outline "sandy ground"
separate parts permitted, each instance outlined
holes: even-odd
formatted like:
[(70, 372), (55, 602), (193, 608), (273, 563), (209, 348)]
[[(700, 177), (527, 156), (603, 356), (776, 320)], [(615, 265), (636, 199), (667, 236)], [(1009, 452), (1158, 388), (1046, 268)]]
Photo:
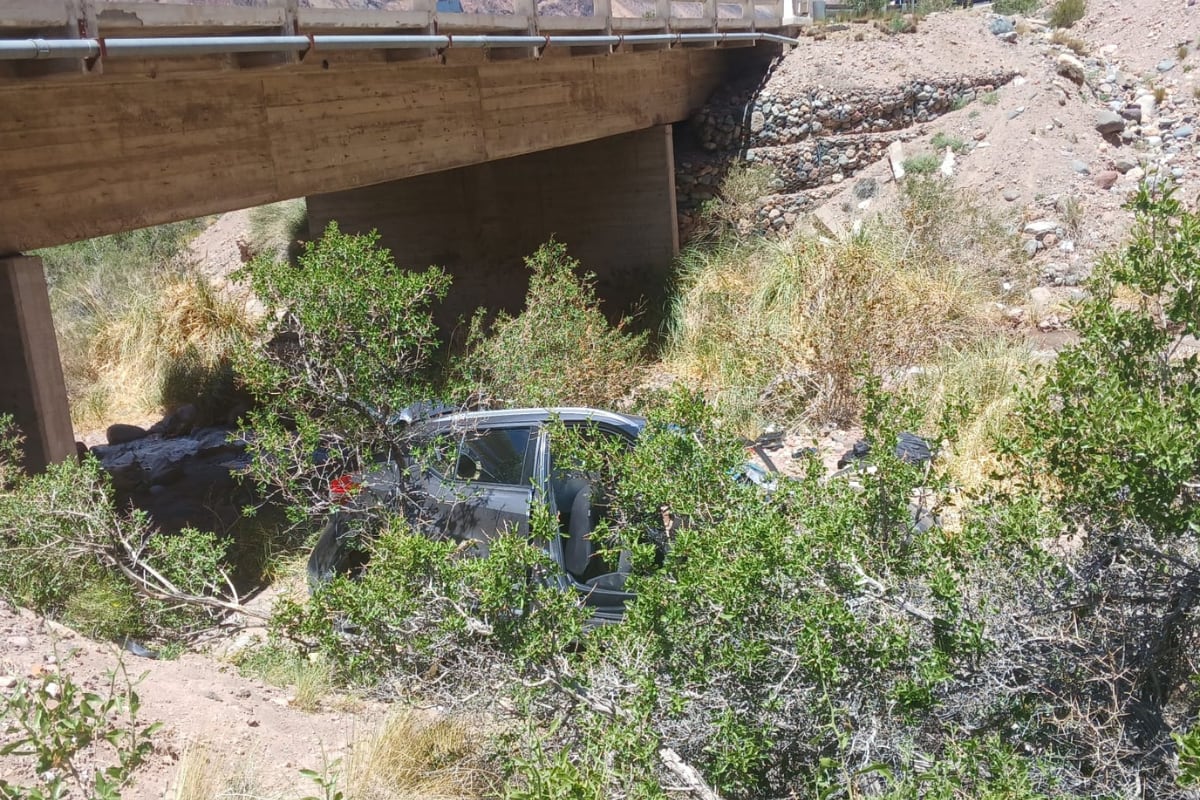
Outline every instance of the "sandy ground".
[[(0, 603), (0, 684), (11, 693), (14, 681), (62, 682), (64, 675), (81, 688), (107, 697), (115, 671), (118, 687), (125, 685), (121, 670), (133, 683), (143, 705), (138, 720), (145, 725), (158, 720), (164, 727), (154, 736), (155, 751), (122, 794), (126, 799), (171, 797), (180, 759), (188, 747), (201, 742), (254, 772), (257, 784), (269, 796), (298, 797), (312, 793), (315, 787), (298, 771), (305, 768), (321, 769), (326, 756), (332, 761), (345, 755), (356, 734), (370, 726), (382, 710), (376, 705), (359, 701), (351, 710), (323, 710), (312, 714), (295, 708), (290, 692), (239, 675), (237, 668), (210, 654), (187, 653), (174, 660), (152, 660), (135, 656), (114, 644), (91, 641), (56, 623), (49, 623), (24, 610)], [(0, 758), (0, 778), (17, 783), (33, 777), (28, 759)], [(79, 763), (85, 769), (100, 762), (86, 753)]]
[[(799, 84), (885, 84), (913, 77), (951, 74), (957, 69), (1003, 68), (1018, 71), (1021, 77), (998, 92), (995, 104), (977, 102), (913, 131), (904, 145), (906, 152), (919, 152), (939, 130), (971, 143), (971, 150), (955, 158), (954, 180), (997, 210), (1024, 221), (1061, 217), (1067, 197), (1080, 204), (1079, 227), (1068, 249), (1058, 242), (1042, 248), (1031, 261), (1035, 272), (1051, 274), (1058, 268), (1086, 273), (1100, 252), (1119, 239), (1129, 220), (1120, 206), (1137, 181), (1126, 172), (1105, 189), (1096, 180), (1124, 158), (1139, 163), (1158, 156), (1134, 143), (1113, 142), (1096, 133), (1096, 115), (1106, 102), (1091, 85), (1079, 87), (1059, 75), (1054, 63), (1065, 50), (1034, 29), (1007, 43), (991, 34), (985, 8), (930, 15), (916, 34), (891, 37), (867, 33), (856, 43), (857, 25), (817, 42), (809, 40), (789, 55), (771, 80)], [(16, 679), (42, 680), (61, 668), (86, 687), (108, 686), (105, 675), (123, 661), (130, 674), (139, 676), (144, 719), (165, 722), (154, 754), (124, 795), (129, 800), (169, 796), (181, 754), (190, 741), (205, 740), (231, 758), (253, 765), (262, 783), (280, 796), (295, 797), (313, 793), (313, 786), (298, 773), (302, 767), (320, 768), (323, 751), (332, 759), (343, 753), (357, 728), (367, 724), (380, 709), (366, 702), (353, 712), (332, 708), (309, 714), (289, 703), (289, 692), (240, 677), (235, 668), (212, 653), (190, 653), (173, 661), (137, 659), (110, 644), (93, 642), (23, 611), (0, 605), (0, 685), (10, 687)], [(1195, 73), (1184, 66), (1200, 63), (1200, 52), (1161, 72), (1158, 67), (1166, 59), (1177, 59), (1182, 39), (1200, 35), (1200, 6), (1187, 6), (1187, 0), (1093, 1), (1086, 19), (1071, 32), (1085, 41), (1103, 79), (1112, 71), (1131, 78), (1134, 89), (1114, 89), (1114, 97), (1161, 86), (1168, 99), (1159, 113), (1179, 121), (1196, 120)], [(217, 280), (241, 262), (238, 240), (245, 237), (246, 211), (224, 215), (194, 242), (192, 252), (202, 270)], [(883, 162), (847, 181), (843, 191), (833, 191), (826, 210), (848, 224), (887, 205), (889, 170)], [(1182, 168), (1183, 196), (1190, 199), (1200, 193), (1200, 171), (1192, 138), (1173, 155), (1169, 166)], [(863, 176), (877, 177), (884, 185), (881, 195), (863, 209), (847, 192)], [(822, 443), (831, 459), (853, 444), (856, 431), (828, 431)], [(29, 766), (9, 756), (0, 760), (0, 778), (28, 779)], [(792, 451), (811, 442), (790, 440), (775, 458), (786, 464)], [(1047, 285), (1047, 292), (1071, 292), (1070, 286)]]

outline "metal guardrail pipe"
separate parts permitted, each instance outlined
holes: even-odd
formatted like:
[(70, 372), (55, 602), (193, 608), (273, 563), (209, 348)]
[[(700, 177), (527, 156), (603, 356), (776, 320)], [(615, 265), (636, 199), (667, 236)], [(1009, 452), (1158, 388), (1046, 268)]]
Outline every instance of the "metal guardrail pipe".
[(0, 40), (0, 60), (77, 59), (98, 57), (159, 57), (282, 52), (304, 53), (311, 49), (319, 50), (420, 49), (453, 47), (492, 48), (519, 48), (549, 46), (598, 46), (627, 44), (676, 43), (719, 43), (725, 41), (768, 41), (793, 45), (800, 44), (798, 39), (763, 32), (691, 33), (580, 35), (387, 35), (229, 36), (89, 39), (24, 39)]

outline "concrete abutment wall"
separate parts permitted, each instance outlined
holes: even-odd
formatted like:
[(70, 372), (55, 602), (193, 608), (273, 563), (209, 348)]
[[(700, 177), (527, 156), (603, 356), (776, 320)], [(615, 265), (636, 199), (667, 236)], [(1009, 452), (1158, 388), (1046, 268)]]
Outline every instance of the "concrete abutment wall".
[(401, 268), (421, 269), (435, 263), (454, 276), (450, 295), (439, 311), (439, 322), (447, 328), (479, 307), (520, 311), (529, 277), (522, 260), (553, 235), (597, 278), (597, 288), (609, 315), (643, 306), (654, 311), (662, 301), (671, 264), (678, 251), (671, 125), (662, 126), (541, 152), (345, 191), (308, 197), (309, 225), (314, 237), (333, 219), (344, 232), (363, 232), (375, 228)]
[(0, 348), (0, 412), (10, 413), (24, 436), (25, 468), (39, 471), (50, 463), (64, 460), (76, 453), (65, 387), (41, 258), (22, 256), (0, 257), (0, 339), (5, 343)]

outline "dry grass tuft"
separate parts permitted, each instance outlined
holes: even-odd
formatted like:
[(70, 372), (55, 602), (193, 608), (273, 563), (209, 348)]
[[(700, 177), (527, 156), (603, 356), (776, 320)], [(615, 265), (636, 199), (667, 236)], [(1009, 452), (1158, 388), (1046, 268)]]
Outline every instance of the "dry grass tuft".
[(280, 260), (286, 259), (293, 260), (300, 252), (300, 241), (308, 237), (308, 223), (306, 201), (302, 198), (257, 207), (250, 212), (249, 219), (250, 228), (248, 246), (251, 254), (256, 255), (266, 254)]
[(204, 407), (217, 401), (207, 395), (231, 390), (226, 358), (237, 340), (253, 333), (253, 322), (242, 303), (219, 294), (204, 277), (186, 272), (166, 275), (144, 287), (121, 308), (94, 307), (87, 345), (68, 360), (77, 384), (81, 374), (88, 393), (100, 393), (109, 400), (99, 408), (87, 403), (77, 410), (76, 417), (94, 413), (109, 418), (144, 414), (190, 401)]
[(347, 800), (455, 800), (484, 796), (494, 786), (494, 775), (484, 767), (481, 744), (475, 733), (459, 720), (406, 709), (393, 712), (372, 732), (356, 741), (345, 766), (344, 788)]
[(282, 647), (267, 645), (244, 653), (237, 661), (241, 673), (255, 676), (269, 684), (292, 689), (293, 695), (291, 704), (303, 711), (316, 712), (331, 701), (335, 688), (332, 666), (326, 661)]
[(1027, 380), (1026, 372), (1034, 363), (1033, 353), (1025, 344), (1008, 338), (997, 337), (971, 343), (968, 347), (946, 349), (939, 354), (933, 363), (902, 389), (925, 411), (924, 430), (934, 430), (940, 420), (948, 415), (959, 419), (952, 451), (944, 454), (944, 467), (957, 485), (970, 489), (985, 485), (1002, 464), (994, 444), (1013, 426), (1015, 401), (1014, 388)]
[(41, 251), (46, 267), (62, 362), (74, 419), (79, 426), (100, 426), (118, 419), (130, 419), (159, 411), (163, 405), (220, 399), (216, 395), (232, 389), (224, 359), (235, 339), (250, 332), (253, 324), (242, 303), (218, 293), (210, 283), (182, 260), (181, 254), (203, 221), (160, 226)]
[(1007, 230), (970, 201), (933, 179), (912, 181), (899, 218), (877, 221), (855, 240), (832, 245), (804, 239), (786, 241), (728, 238), (714, 246), (693, 249), (682, 255), (680, 288), (673, 311), (666, 353), (667, 368), (693, 386), (704, 387), (729, 425), (750, 436), (766, 425), (850, 421), (858, 411), (858, 386), (864, 370), (887, 374), (932, 361), (946, 348), (963, 348), (994, 331), (987, 301), (1001, 285), (1012, 244)]
[(1081, 57), (1086, 57), (1090, 51), (1089, 45), (1083, 40), (1077, 37), (1072, 36), (1062, 29), (1055, 29), (1051, 36), (1051, 42), (1066, 47)]
[(218, 752), (207, 742), (201, 740), (188, 743), (182, 754), (170, 796), (171, 800), (245, 800), (268, 797), (253, 774), (248, 769), (249, 761), (237, 765)]

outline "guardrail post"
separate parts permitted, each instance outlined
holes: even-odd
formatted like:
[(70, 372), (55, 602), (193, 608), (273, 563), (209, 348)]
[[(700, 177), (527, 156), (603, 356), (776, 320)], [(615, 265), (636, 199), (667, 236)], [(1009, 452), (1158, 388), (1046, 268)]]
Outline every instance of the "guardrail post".
[(658, 25), (668, 30), (670, 29), (672, 8), (671, 0), (656, 0), (655, 5), (655, 15)]
[[(66, 16), (66, 24), (63, 29), (47, 32), (50, 36), (74, 39), (98, 37), (96, 14), (91, 0), (67, 0), (65, 4)], [(104, 70), (100, 60), (79, 62), (67, 61), (58, 64), (42, 63), (28, 65), (32, 70), (32, 74), (39, 74), (84, 71), (98, 74)]]
[[(593, 0), (592, 16), (596, 19), (597, 25), (597, 30), (602, 30), (605, 35), (611, 34), (613, 29), (612, 12), (612, 0)], [(601, 52), (612, 53), (614, 48), (610, 45), (603, 47)]]
[[(295, 35), (298, 31), (297, 19), (299, 2), (296, 0), (280, 0), (284, 11), (284, 21), (281, 29), (281, 33), (286, 36)], [(299, 60), (299, 54), (295, 53), (285, 54), (285, 63), (297, 63)]]

